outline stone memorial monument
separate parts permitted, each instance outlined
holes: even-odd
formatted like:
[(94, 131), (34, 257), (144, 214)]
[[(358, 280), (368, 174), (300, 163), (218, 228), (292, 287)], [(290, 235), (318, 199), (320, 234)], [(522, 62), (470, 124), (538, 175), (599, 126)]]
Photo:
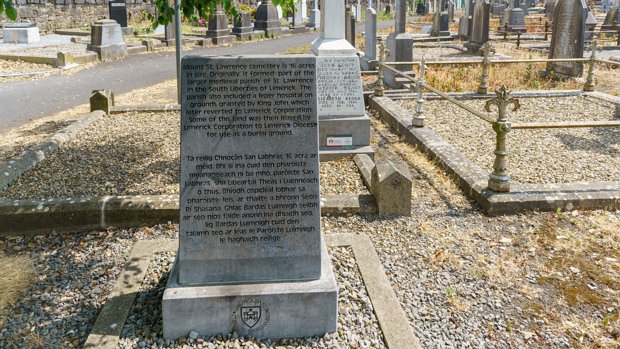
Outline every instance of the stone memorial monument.
[[(387, 49), (391, 52), (385, 61), (389, 62), (409, 62), (413, 61), (413, 37), (410, 33), (406, 32), (406, 0), (396, 0), (395, 5), (395, 19), (394, 32), (390, 33), (387, 38)], [(384, 69), (384, 82), (389, 86), (393, 88), (402, 88), (404, 83), (410, 83), (410, 81), (404, 78), (397, 76), (392, 70)], [(397, 65), (392, 67), (411, 76), (415, 76), (410, 65)]]
[(376, 47), (377, 49), (377, 22), (376, 24), (377, 16), (376, 11), (369, 7), (366, 11), (365, 22), (364, 45), (364, 55), (360, 59), (361, 68), (366, 71), (371, 70), (375, 70), (377, 66)]
[(431, 31), (429, 35), (435, 37), (444, 36), (450, 36), (449, 27), (449, 16), (447, 11), (439, 11), (434, 14), (433, 19), (433, 23)]
[(243, 41), (255, 39), (264, 37), (265, 33), (264, 31), (254, 31), (254, 28), (251, 22), (251, 13), (244, 11), (238, 11), (237, 15), (235, 18), (234, 24), (232, 32), (237, 38), (239, 40)]
[(519, 6), (519, 0), (512, 0), (510, 7), (504, 10), (498, 31), (503, 31), (507, 29), (510, 32), (519, 32), (524, 33), (526, 32), (525, 21), (525, 16), (523, 10)]
[(39, 29), (35, 23), (12, 23), (8, 24), (5, 24), (3, 28), (3, 43), (12, 43), (16, 44), (21, 43), (27, 43), (25, 44), (35, 43), (40, 41), (40, 33)]
[(464, 8), (464, 15), (460, 18), (459, 23), (458, 35), (460, 40), (469, 40), (470, 38), (472, 28), (473, 14), (474, 4), (474, 0), (466, 0)]
[(303, 19), (301, 5), (301, 1), (297, 1), (294, 5), (293, 10), (293, 20), (290, 27), (291, 33), (300, 33), (305, 31), (306, 29), (303, 23)]
[(607, 13), (601, 28), (601, 30), (605, 31), (609, 31), (612, 30), (616, 31), (620, 29), (620, 8), (616, 6), (617, 7), (614, 7), (608, 12)]
[[(582, 58), (584, 49), (586, 23), (588, 10), (585, 0), (558, 0), (554, 10), (555, 20), (553, 23), (552, 35), (549, 54), (549, 58)], [(546, 70), (560, 76), (577, 77), (582, 75), (583, 71), (583, 64), (579, 62), (548, 62)]]
[(468, 53), (476, 55), (480, 54), (480, 50), (489, 39), (489, 29), (490, 5), (489, 0), (476, 0), (475, 3), (473, 13), (472, 30), (470, 40), (464, 45)]
[(210, 39), (212, 43), (217, 45), (229, 43), (235, 40), (236, 36), (232, 35), (228, 26), (228, 17), (226, 14), (222, 5), (218, 4), (214, 13), (209, 16), (208, 25), (208, 29), (206, 33), (206, 38)]
[(266, 36), (270, 38), (276, 37), (280, 35), (281, 30), (280, 25), (280, 18), (278, 12), (276, 8), (273, 4), (271, 0), (264, 0), (258, 7), (255, 15), (254, 30), (260, 30), (264, 31)]
[(96, 20), (91, 27), (91, 41), (86, 50), (97, 52), (99, 59), (103, 61), (125, 57), (127, 54), (127, 47), (123, 39), (120, 25), (113, 20), (107, 19)]
[(502, 2), (497, 2), (499, 3), (494, 3), (492, 6), (492, 16), (495, 17), (499, 17), (503, 16), (503, 14), (506, 8), (506, 5)]
[(192, 330), (205, 337), (236, 331), (238, 335), (259, 338), (277, 338), (319, 336), (337, 330), (337, 287), (325, 244), (320, 229), (319, 166), (317, 116), (317, 58), (307, 55), (290, 56), (267, 56), (225, 57), (185, 56), (182, 61), (181, 155), (179, 249), (162, 300), (163, 336), (170, 339), (186, 336)]
[[(127, 17), (127, 5), (126, 0), (110, 0), (108, 4), (109, 6), (109, 19), (115, 20), (122, 28), (127, 28), (131, 30), (133, 28), (128, 28)], [(127, 30), (123, 29), (125, 34), (131, 34), (131, 32), (127, 32)]]
[(321, 7), (322, 11), (321, 32), (319, 37), (313, 41), (311, 51), (317, 58), (318, 111), (319, 117), (319, 142), (321, 157), (321, 161), (363, 153), (374, 157), (374, 152), (370, 146), (370, 120), (365, 112), (359, 59), (356, 54), (356, 50), (345, 38), (344, 1), (323, 0)]
[(319, 4), (319, 0), (314, 0), (314, 7), (310, 12), (310, 18), (309, 20), (308, 27), (313, 28), (320, 28), (321, 18), (321, 12), (318, 6)]

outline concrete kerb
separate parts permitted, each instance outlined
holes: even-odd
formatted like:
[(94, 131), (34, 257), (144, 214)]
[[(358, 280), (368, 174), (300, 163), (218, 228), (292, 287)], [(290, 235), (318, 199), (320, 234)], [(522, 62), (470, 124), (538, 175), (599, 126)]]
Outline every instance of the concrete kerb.
[(411, 113), (399, 105), (388, 97), (381, 97), (369, 96), (370, 108), (378, 112), (381, 118), (385, 122), (398, 134), (404, 137), (407, 142), (420, 148), (430, 158), (437, 161), (451, 177), (455, 179), (457, 183), (469, 197), (476, 201), (489, 215), (511, 214), (535, 210), (547, 211), (585, 209), (583, 210), (620, 208), (620, 182), (545, 184), (526, 185), (514, 183), (509, 193), (497, 193), (487, 189), (488, 174), (453, 146), (442, 139), (433, 131), (428, 128), (417, 128), (411, 125)]
[(65, 142), (73, 137), (78, 133), (105, 115), (102, 111), (95, 111), (84, 115), (78, 120), (55, 134), (40, 144), (32, 148), (27, 150), (15, 158), (8, 161), (0, 165), (0, 188), (6, 188), (20, 176), (24, 173), (33, 168), (39, 163), (48, 157)]
[[(147, 225), (153, 225), (179, 221), (179, 204), (177, 195), (147, 195), (143, 196), (113, 196), (78, 198), (31, 200), (0, 200), (0, 237), (12, 236), (80, 232), (96, 229), (105, 229), (110, 227), (125, 228)], [(357, 214), (377, 214), (377, 208), (373, 195), (326, 195), (321, 198), (321, 214), (325, 216), (347, 216)]]
[[(351, 247), (357, 264), (384, 337), (386, 346), (391, 349), (421, 349), (420, 345), (401, 305), (397, 298), (371, 241), (366, 234), (330, 234), (324, 236), (329, 247)], [(100, 313), (83, 347), (87, 348), (110, 349), (117, 348), (122, 329), (147, 271), (150, 261), (155, 253), (176, 251), (178, 244), (178, 240), (150, 240), (136, 242), (126, 264), (117, 281), (106, 303)]]
[(129, 112), (155, 112), (176, 111), (180, 111), (180, 105), (176, 104), (143, 104), (139, 105), (127, 105), (113, 106), (109, 109), (111, 114), (117, 114)]

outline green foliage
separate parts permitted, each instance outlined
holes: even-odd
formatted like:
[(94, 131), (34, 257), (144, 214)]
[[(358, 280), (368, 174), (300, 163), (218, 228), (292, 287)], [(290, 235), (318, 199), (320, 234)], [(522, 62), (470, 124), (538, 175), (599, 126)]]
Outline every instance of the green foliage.
[[(183, 17), (191, 22), (196, 22), (202, 18), (208, 18), (208, 15), (214, 13), (218, 4), (221, 4), (227, 14), (237, 15), (237, 8), (235, 8), (232, 0), (180, 0), (180, 10), (182, 17)], [(175, 11), (173, 7), (175, 4), (169, 4), (169, 0), (154, 0), (153, 3), (157, 8), (158, 17), (154, 18), (153, 14), (149, 14), (149, 20), (153, 22), (152, 27), (155, 28), (159, 25), (165, 25), (173, 22)], [(0, 0), (1, 1), (8, 1), (6, 0)]]
[(16, 20), (17, 18), (17, 10), (13, 5), (11, 0), (0, 0), (0, 14), (5, 13), (6, 13), (7, 17), (12, 20)]

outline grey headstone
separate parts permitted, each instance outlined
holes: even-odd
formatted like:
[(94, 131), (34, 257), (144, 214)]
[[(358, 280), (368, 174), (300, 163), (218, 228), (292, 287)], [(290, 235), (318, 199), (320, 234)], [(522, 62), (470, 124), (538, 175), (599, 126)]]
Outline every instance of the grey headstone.
[(264, 0), (258, 7), (255, 15), (254, 30), (260, 30), (264, 31), (267, 37), (274, 37), (279, 35), (281, 31), (280, 26), (280, 19), (277, 8), (273, 4), (271, 0)]
[(595, 30), (597, 23), (596, 17), (592, 11), (593, 10), (588, 10), (588, 13), (586, 21), (586, 32), (585, 39), (586, 41), (590, 41), (593, 39), (594, 35), (593, 31)]
[(449, 27), (449, 16), (447, 11), (442, 11), (434, 13), (432, 31), (431, 29), (430, 35), (435, 37), (442, 36), (450, 36)]
[(127, 4), (126, 0), (110, 0), (108, 4), (109, 6), (109, 18), (116, 21), (121, 27), (127, 27)]
[(233, 33), (236, 34), (250, 33), (254, 30), (251, 21), (251, 14), (246, 11), (238, 11), (236, 18), (235, 16), (234, 26), (232, 30)]
[(209, 17), (208, 24), (208, 29), (206, 33), (206, 37), (211, 39), (213, 43), (218, 44), (227, 43), (233, 41), (236, 37), (231, 35), (230, 30), (228, 26), (228, 17), (226, 14), (222, 5), (218, 4), (214, 13)]
[(474, 54), (478, 54), (480, 49), (489, 39), (489, 25), (490, 5), (488, 0), (476, 0), (474, 8), (473, 15), (471, 38), (465, 46), (466, 46), (468, 53)]
[(395, 0), (395, 33), (399, 34), (401, 33), (405, 33), (406, 31), (407, 7), (407, 0)]
[[(588, 8), (584, 0), (558, 0), (554, 11), (555, 19), (553, 26), (549, 58), (582, 58), (584, 49), (586, 21), (587, 20)], [(583, 64), (579, 62), (549, 62), (547, 65), (547, 71), (553, 70), (556, 74), (573, 77), (581, 76), (583, 72)]]
[(376, 52), (377, 42), (377, 15), (375, 10), (371, 8), (366, 10), (365, 21), (364, 46), (364, 55), (361, 59), (362, 69), (365, 70), (374, 70), (376, 63), (377, 56)]

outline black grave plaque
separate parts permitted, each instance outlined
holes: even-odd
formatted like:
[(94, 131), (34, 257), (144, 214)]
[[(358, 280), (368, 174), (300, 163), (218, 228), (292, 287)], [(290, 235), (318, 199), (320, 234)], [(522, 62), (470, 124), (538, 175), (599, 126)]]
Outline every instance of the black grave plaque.
[(126, 0), (109, 0), (109, 18), (116, 21), (122, 27), (127, 27), (127, 13)]

